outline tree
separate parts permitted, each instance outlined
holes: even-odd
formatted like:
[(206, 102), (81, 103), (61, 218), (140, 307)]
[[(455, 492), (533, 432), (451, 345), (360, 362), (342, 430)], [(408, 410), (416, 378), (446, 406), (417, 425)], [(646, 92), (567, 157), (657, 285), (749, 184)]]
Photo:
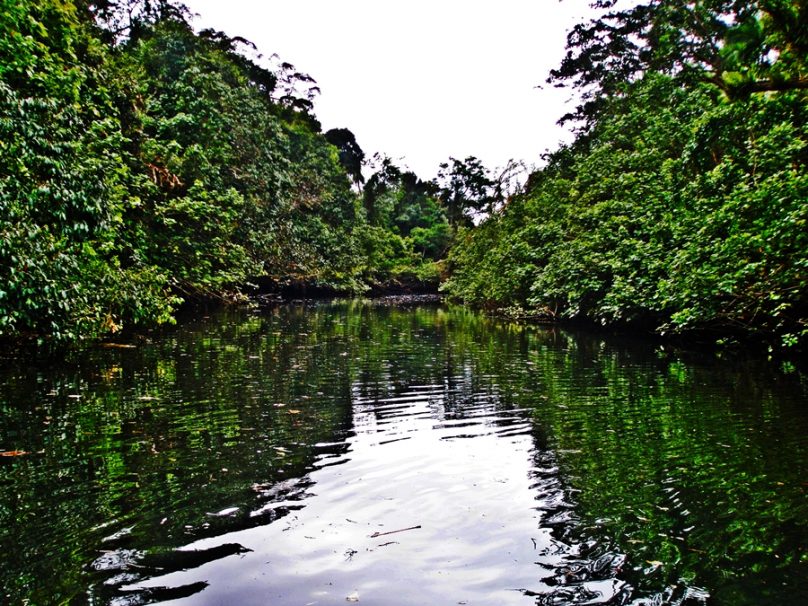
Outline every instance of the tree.
[(365, 158), (365, 154), (357, 142), (354, 134), (346, 128), (337, 128), (329, 130), (325, 134), (325, 138), (339, 150), (339, 159), (342, 166), (343, 166), (357, 188), (361, 188), (361, 186), (365, 181), (362, 171)]
[(399, 184), (402, 172), (400, 168), (395, 165), (389, 157), (381, 157), (377, 155), (373, 160), (379, 167), (367, 181), (362, 195), (362, 199), (368, 223), (376, 226), (389, 227), (394, 209), (394, 199), (390, 194)]
[(188, 24), (190, 17), (190, 13), (186, 6), (177, 0), (97, 0), (85, 1), (79, 0), (76, 5), (84, 8), (90, 19), (100, 27), (106, 42), (114, 44), (137, 38), (157, 22), (167, 20), (175, 20)]
[(757, 92), (808, 89), (808, 75), (805, 62), (808, 55), (808, 4), (802, 0), (652, 0), (623, 9), (611, 10), (618, 4), (618, 0), (596, 0), (592, 6), (608, 11), (599, 17), (574, 27), (567, 37), (567, 53), (558, 69), (551, 71), (548, 82), (559, 86), (572, 85), (582, 94), (582, 103), (576, 110), (562, 117), (561, 121), (581, 121), (586, 128), (610, 98), (624, 94), (626, 85), (651, 72), (665, 73), (684, 83), (706, 82), (714, 85), (731, 97), (739, 97)]
[(447, 163), (442, 163), (438, 172), (437, 183), (439, 190), (438, 194), (446, 210), (449, 221), (452, 226), (470, 225), (475, 214), (483, 213), (490, 214), (494, 211), (498, 202), (496, 183), (491, 177), (489, 172), (478, 158), (469, 155), (464, 161), (451, 157)]

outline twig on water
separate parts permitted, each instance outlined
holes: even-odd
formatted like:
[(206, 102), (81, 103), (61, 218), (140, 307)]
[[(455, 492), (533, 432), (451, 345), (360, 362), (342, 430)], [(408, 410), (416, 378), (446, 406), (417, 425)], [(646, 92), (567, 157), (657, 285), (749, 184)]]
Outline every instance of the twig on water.
[(422, 528), (420, 524), (416, 526), (391, 531), (383, 532), (375, 532), (369, 536), (371, 538), (375, 538), (381, 536), (393, 534), (413, 530)]

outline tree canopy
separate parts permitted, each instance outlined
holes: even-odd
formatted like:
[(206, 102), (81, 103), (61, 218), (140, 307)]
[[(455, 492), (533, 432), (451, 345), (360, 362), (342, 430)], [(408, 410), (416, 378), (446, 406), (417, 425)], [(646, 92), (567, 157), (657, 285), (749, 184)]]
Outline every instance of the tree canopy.
[(452, 274), (444, 289), (455, 297), (488, 307), (513, 308), (516, 313), (585, 320), (603, 325), (635, 325), (662, 333), (706, 332), (721, 340), (752, 336), (767, 342), (772, 349), (803, 349), (808, 335), (808, 179), (805, 168), (808, 157), (805, 2), (784, 0), (751, 2), (701, 0), (694, 2), (653, 0), (621, 8), (612, 0), (594, 2), (604, 13), (570, 31), (566, 57), (549, 78), (555, 84), (575, 87), (582, 95), (579, 107), (561, 119), (578, 121), (578, 139), (547, 157), (547, 165), (530, 176), (526, 190), (476, 228), (462, 231), (450, 256)]
[[(338, 129), (322, 134), (312, 106), (319, 90), (314, 79), (277, 57), (263, 58), (249, 41), (210, 29), (194, 33), (184, 5), (170, 0), (110, 0), (102, 2), (63, 2), (59, 0), (3, 0), (0, 23), (0, 337), (32, 336), (68, 341), (170, 322), (180, 302), (202, 298), (235, 298), (250, 281), (311, 285), (355, 293), (393, 280), (403, 273), (437, 279), (433, 263), (449, 244), (447, 233), (411, 236), (411, 230), (445, 223), (436, 199), (403, 201), (409, 176), (395, 186), (402, 191), (389, 219), (381, 222), (375, 235), (352, 186), (361, 186), (364, 154), (349, 129)], [(422, 204), (431, 205), (428, 216), (419, 214)]]
[(565, 58), (548, 76), (553, 85), (574, 87), (581, 103), (560, 120), (577, 124), (576, 140), (548, 155), (522, 186), (518, 162), (496, 174), (475, 157), (451, 158), (427, 181), (381, 154), (369, 161), (349, 128), (322, 131), (313, 106), (320, 89), (314, 79), (275, 55), (262, 56), (250, 41), (211, 29), (194, 32), (185, 6), (172, 0), (0, 0), (0, 338), (32, 337), (68, 342), (171, 322), (182, 301), (211, 298), (239, 299), (251, 283), (316, 286), (353, 294), (386, 287), (437, 288), (468, 303), (524, 314), (639, 327), (665, 334), (698, 331), (723, 340), (753, 335), (773, 349), (802, 350), (808, 337), (808, 212), (807, 9), (803, 0), (646, 0), (625, 5), (617, 0), (595, 0), (596, 17), (570, 30)]
[(592, 6), (606, 11), (597, 18), (574, 27), (567, 37), (567, 52), (560, 66), (551, 72), (548, 82), (561, 86), (572, 85), (582, 93), (583, 102), (575, 111), (564, 116), (561, 120), (592, 119), (608, 98), (625, 93), (625, 86), (649, 73), (660, 73), (673, 77), (685, 86), (707, 81), (733, 98), (766, 91), (783, 91), (808, 88), (806, 61), (808, 54), (808, 9), (802, 0), (650, 0), (619, 9), (619, 0), (597, 0)]
[(326, 139), (339, 150), (339, 158), (340, 162), (356, 186), (361, 186), (365, 181), (362, 171), (365, 159), (365, 154), (357, 142), (354, 134), (349, 130), (345, 128), (330, 129), (325, 134)]

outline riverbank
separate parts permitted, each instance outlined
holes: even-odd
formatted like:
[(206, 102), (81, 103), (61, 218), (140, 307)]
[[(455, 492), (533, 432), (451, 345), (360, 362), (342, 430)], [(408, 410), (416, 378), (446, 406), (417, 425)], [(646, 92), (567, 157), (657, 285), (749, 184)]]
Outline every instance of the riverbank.
[(772, 338), (742, 330), (731, 331), (724, 327), (709, 328), (705, 327), (675, 332), (660, 332), (656, 319), (649, 319), (644, 322), (602, 324), (587, 318), (566, 318), (541, 310), (532, 310), (516, 307), (494, 308), (479, 310), (488, 316), (505, 320), (536, 325), (553, 326), (576, 330), (583, 330), (599, 334), (621, 337), (642, 339), (663, 345), (671, 346), (683, 351), (695, 351), (708, 352), (718, 356), (745, 356), (750, 355), (774, 362), (778, 367), (787, 372), (797, 370), (808, 372), (805, 351), (799, 347), (772, 347)]
[(180, 330), (183, 326), (228, 308), (254, 307), (264, 309), (295, 305), (315, 306), (324, 302), (351, 301), (362, 302), (374, 306), (406, 308), (410, 307), (442, 305), (464, 308), (470, 313), (477, 313), (498, 321), (525, 326), (535, 326), (585, 332), (621, 340), (651, 343), (663, 350), (677, 351), (683, 356), (708, 354), (717, 358), (741, 358), (750, 357), (771, 364), (774, 372), (795, 373), (808, 373), (808, 364), (800, 350), (770, 349), (766, 342), (741, 332), (733, 334), (719, 331), (694, 330), (679, 334), (660, 334), (650, 325), (603, 325), (584, 319), (570, 319), (513, 307), (505, 308), (481, 309), (452, 302), (451, 298), (427, 285), (421, 289), (403, 289), (398, 286), (376, 290), (360, 297), (335, 289), (297, 284), (281, 289), (274, 283), (264, 283), (261, 288), (246, 289), (237, 296), (196, 298), (183, 304), (175, 313), (175, 323), (144, 330), (127, 330), (99, 339), (87, 339), (69, 343), (62, 343), (43, 340), (32, 334), (16, 339), (5, 339), (3, 349), (9, 353), (24, 351), (33, 356), (61, 357), (67, 353), (95, 347), (128, 347), (141, 345), (161, 336)]

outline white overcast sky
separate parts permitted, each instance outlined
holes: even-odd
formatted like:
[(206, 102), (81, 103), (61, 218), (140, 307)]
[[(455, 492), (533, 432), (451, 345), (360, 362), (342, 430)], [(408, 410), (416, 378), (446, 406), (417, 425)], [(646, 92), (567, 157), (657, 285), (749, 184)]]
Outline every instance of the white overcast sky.
[(440, 163), (454, 157), (478, 156), (489, 169), (503, 166), (511, 158), (539, 165), (541, 154), (572, 138), (555, 121), (570, 109), (570, 90), (542, 86), (550, 69), (557, 67), (563, 55), (567, 30), (592, 13), (585, 0), (207, 0), (183, 0), (197, 16), (193, 22), (196, 29), (211, 27), (253, 41), (263, 55), (276, 54), (316, 80), (323, 93), (315, 100), (315, 113), (325, 129), (349, 127), (368, 157), (377, 152), (385, 153), (426, 180), (435, 176)]

